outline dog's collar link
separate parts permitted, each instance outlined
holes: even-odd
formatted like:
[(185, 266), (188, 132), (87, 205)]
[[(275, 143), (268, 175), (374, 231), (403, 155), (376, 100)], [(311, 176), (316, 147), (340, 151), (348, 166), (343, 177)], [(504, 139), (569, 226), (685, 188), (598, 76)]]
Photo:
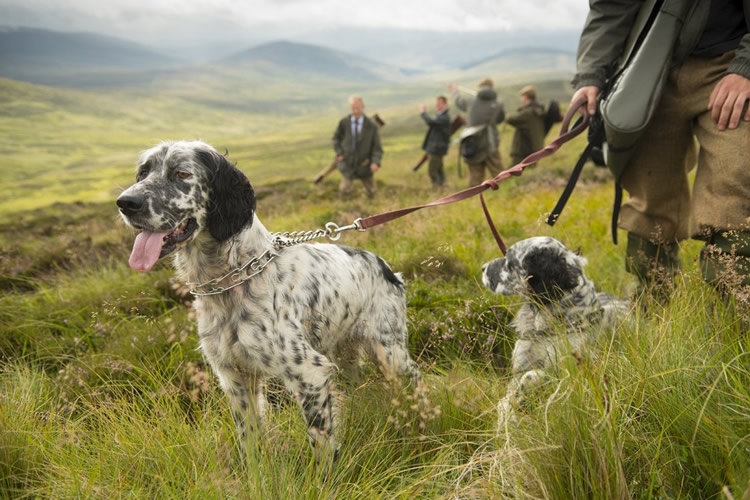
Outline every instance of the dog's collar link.
[(321, 228), (315, 230), (294, 232), (272, 233), (273, 243), (277, 250), (316, 239), (325, 237), (332, 241), (337, 241), (340, 237), (342, 232), (352, 230), (365, 231), (360, 222), (362, 218), (357, 218), (352, 224), (344, 226), (339, 226), (333, 222), (329, 222), (325, 224), (325, 229)]
[[(268, 264), (278, 255), (271, 250), (267, 250), (260, 255), (254, 257), (240, 267), (230, 271), (221, 277), (215, 278), (200, 284), (188, 282), (187, 284), (190, 288), (190, 293), (195, 296), (208, 296), (221, 294), (238, 286), (243, 284), (255, 276), (261, 273)], [(221, 286), (228, 282), (227, 286)]]
[[(239, 268), (230, 271), (224, 275), (201, 284), (188, 282), (187, 284), (190, 288), (190, 293), (195, 296), (208, 296), (221, 294), (242, 284), (261, 273), (264, 269), (278, 254), (266, 249), (264, 253), (251, 259)], [(336, 242), (340, 237), (342, 232), (350, 230), (364, 231), (360, 223), (360, 219), (356, 219), (351, 225), (339, 226), (333, 222), (325, 223), (325, 229), (319, 229), (311, 231), (272, 233), (274, 247), (278, 251), (291, 246), (324, 237)]]

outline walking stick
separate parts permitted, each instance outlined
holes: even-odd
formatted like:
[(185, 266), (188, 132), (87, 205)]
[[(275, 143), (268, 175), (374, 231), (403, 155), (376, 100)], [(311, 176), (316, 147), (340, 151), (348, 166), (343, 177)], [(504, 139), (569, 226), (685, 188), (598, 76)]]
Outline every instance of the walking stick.
[(459, 91), (467, 94), (473, 96), (477, 96), (478, 92), (477, 90), (461, 86), (460, 85), (456, 87)]
[(417, 171), (425, 162), (428, 158), (428, 153), (424, 153), (423, 155), (417, 163), (412, 167), (412, 171)]

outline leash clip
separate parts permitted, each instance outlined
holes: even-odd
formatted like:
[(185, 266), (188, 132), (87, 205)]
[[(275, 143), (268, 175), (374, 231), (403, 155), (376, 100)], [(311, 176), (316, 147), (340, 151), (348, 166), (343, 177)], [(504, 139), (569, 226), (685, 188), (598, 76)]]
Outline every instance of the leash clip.
[(337, 241), (340, 237), (342, 232), (350, 230), (356, 230), (360, 232), (364, 232), (366, 230), (361, 227), (361, 218), (358, 218), (352, 222), (354, 223), (344, 226), (339, 226), (333, 222), (329, 222), (325, 224), (325, 234), (328, 239), (332, 241)]

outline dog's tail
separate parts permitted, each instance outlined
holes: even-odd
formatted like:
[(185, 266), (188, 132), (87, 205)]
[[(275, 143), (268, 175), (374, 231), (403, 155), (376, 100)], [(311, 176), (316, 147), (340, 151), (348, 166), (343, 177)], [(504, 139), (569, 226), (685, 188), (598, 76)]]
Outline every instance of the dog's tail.
[(405, 284), (401, 273), (394, 273), (390, 267), (383, 259), (378, 256), (377, 260), (382, 272), (384, 278), (389, 282), (394, 285), (403, 290)]

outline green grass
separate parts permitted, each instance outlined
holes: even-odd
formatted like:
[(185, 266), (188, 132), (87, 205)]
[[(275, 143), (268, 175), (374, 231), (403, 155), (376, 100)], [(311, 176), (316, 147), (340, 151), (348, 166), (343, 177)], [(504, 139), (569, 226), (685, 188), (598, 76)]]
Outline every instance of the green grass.
[[(748, 318), (702, 283), (696, 261), (699, 244), (690, 241), (683, 246), (683, 269), (668, 305), (647, 301), (647, 313), (636, 304), (627, 322), (595, 349), (596, 356), (582, 362), (567, 359), (513, 424), (497, 436), (495, 406), (504, 393), (514, 335), (509, 323), (519, 301), (490, 294), (480, 283), (481, 264), (498, 255), (477, 200), (421, 211), (362, 233), (347, 232), (340, 242), (377, 252), (408, 279), (409, 347), (424, 372), (434, 413), (408, 409), (414, 403), (392, 388), (369, 366), (360, 385), (342, 380), (341, 459), (329, 476), (315, 464), (298, 407), (277, 388), (262, 435), (253, 436), (247, 457), (239, 457), (227, 402), (199, 352), (192, 312), (166, 261), (149, 273), (135, 273), (126, 266), (134, 235), (118, 220), (113, 201), (120, 187), (130, 184), (137, 152), (163, 137), (200, 136), (228, 152), (257, 186), (259, 217), (271, 231), (314, 229), (331, 220), (343, 225), (358, 217), (434, 199), (425, 172), (411, 173), (424, 129), (416, 114), (415, 90), (372, 90), (392, 104), (378, 109), (389, 121), (382, 134), (386, 154), (376, 199), (338, 200), (336, 173), (314, 188), (309, 181), (331, 158), (329, 139), (337, 113), (323, 106), (320, 113), (297, 117), (266, 115), (267, 130), (253, 122), (253, 113), (187, 103), (175, 90), (160, 98), (143, 93), (59, 90), (2, 82), (11, 93), (0, 121), (3, 132), (3, 170), (9, 182), (0, 206), (0, 498), (476, 499), (747, 498), (750, 485), (750, 374)], [(553, 229), (543, 223), (584, 143), (581, 137), (539, 166), (487, 193), (488, 205), (507, 244), (539, 233), (557, 237), (588, 257), (587, 275), (604, 291), (627, 296), (634, 285), (623, 269), (623, 244), (615, 248), (608, 233), (612, 187), (606, 172), (588, 166), (560, 221)], [(459, 179), (449, 156), (448, 173), (451, 190), (465, 187), (466, 177)], [(512, 130), (504, 126), (502, 152), (506, 159)]]

